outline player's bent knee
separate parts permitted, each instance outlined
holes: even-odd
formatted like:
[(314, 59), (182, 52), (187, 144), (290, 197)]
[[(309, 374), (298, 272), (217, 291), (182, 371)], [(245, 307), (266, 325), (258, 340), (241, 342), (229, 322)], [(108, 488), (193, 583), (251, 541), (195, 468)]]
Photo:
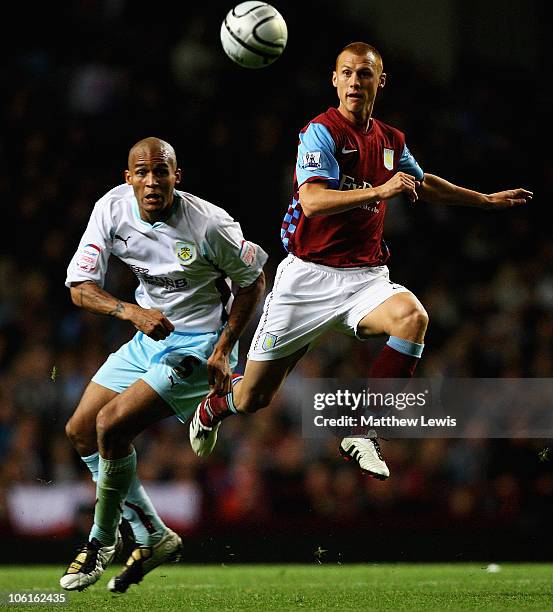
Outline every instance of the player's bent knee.
[(410, 314), (410, 321), (412, 326), (417, 330), (421, 331), (425, 331), (428, 325), (429, 321), (429, 317), (426, 311), (423, 307), (418, 307)]
[(109, 405), (99, 411), (96, 418), (96, 431), (99, 445), (105, 448), (114, 448), (122, 444), (132, 441), (132, 437), (127, 429), (123, 420), (118, 418), (117, 411), (114, 407)]
[(76, 439), (78, 436), (78, 431), (73, 422), (74, 421), (71, 417), (67, 422), (65, 426), (65, 434), (72, 444), (74, 444)]
[(413, 304), (402, 312), (396, 323), (396, 328), (393, 332), (393, 334), (405, 338), (419, 337), (425, 333), (429, 322), (429, 318), (427, 312), (421, 305)]
[(72, 445), (81, 455), (86, 454), (90, 448), (95, 446), (96, 442), (96, 435), (94, 425), (90, 428), (86, 427), (86, 424), (82, 420), (71, 417), (65, 425), (65, 433)]

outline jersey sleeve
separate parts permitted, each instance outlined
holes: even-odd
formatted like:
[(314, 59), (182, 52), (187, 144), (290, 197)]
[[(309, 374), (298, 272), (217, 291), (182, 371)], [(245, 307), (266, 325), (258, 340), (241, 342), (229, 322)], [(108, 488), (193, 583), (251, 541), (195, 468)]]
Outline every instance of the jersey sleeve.
[(329, 181), (329, 188), (338, 188), (340, 175), (338, 163), (335, 158), (336, 145), (327, 127), (319, 123), (311, 123), (304, 132), (300, 134), (296, 165), (296, 173), (298, 188), (307, 181), (317, 179)]
[(403, 151), (398, 163), (398, 171), (404, 172), (415, 176), (415, 179), (419, 181), (423, 179), (424, 173), (423, 171), (409, 150), (405, 143)]
[(112, 244), (108, 211), (102, 206), (100, 201), (94, 207), (86, 229), (81, 239), (77, 250), (68, 266), (65, 284), (69, 288), (73, 282), (92, 281), (102, 287), (103, 286)]
[(252, 284), (259, 276), (268, 257), (267, 253), (258, 245), (252, 242), (245, 240), (239, 223), (228, 216), (218, 216), (211, 218), (206, 231), (204, 246), (204, 252), (207, 257), (214, 265), (225, 273), (230, 279), (241, 287), (245, 287)]

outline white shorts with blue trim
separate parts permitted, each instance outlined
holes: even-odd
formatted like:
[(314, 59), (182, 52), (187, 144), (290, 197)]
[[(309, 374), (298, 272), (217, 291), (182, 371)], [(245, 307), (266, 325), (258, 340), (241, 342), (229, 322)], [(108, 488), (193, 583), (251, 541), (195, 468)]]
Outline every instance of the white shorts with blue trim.
[[(198, 404), (210, 390), (207, 378), (207, 361), (220, 336), (220, 332), (202, 333), (172, 332), (166, 339), (155, 341), (139, 331), (132, 339), (115, 352), (111, 354), (93, 377), (92, 381), (116, 392), (121, 393), (139, 379), (144, 380), (172, 408), (179, 419), (184, 422), (189, 418)], [(231, 353), (230, 365), (233, 370), (236, 366), (238, 361), (238, 342)]]
[(365, 316), (394, 294), (410, 291), (403, 286), (390, 281), (388, 267), (383, 266), (360, 268), (335, 268), (304, 261), (290, 254), (278, 266), (272, 291), (266, 298), (263, 313), (252, 341), (247, 358), (253, 361), (267, 361), (286, 357), (311, 344), (327, 331), (333, 330), (357, 337), (358, 324)]

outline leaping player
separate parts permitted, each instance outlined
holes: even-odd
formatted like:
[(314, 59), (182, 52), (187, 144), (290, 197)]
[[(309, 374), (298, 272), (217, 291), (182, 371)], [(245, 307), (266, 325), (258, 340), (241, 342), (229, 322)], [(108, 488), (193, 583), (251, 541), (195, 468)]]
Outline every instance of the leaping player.
[[(390, 280), (386, 265), (390, 254), (382, 236), (387, 199), (403, 194), (413, 203), (418, 199), (437, 204), (470, 206), (490, 210), (497, 210), (525, 204), (532, 199), (532, 192), (521, 188), (485, 194), (455, 185), (435, 175), (424, 173), (408, 149), (403, 132), (372, 117), (376, 94), (387, 84), (382, 57), (374, 47), (360, 41), (346, 46), (337, 57), (331, 82), (337, 91), (339, 105), (315, 117), (300, 133), (292, 201), (282, 225), (281, 236), (288, 255), (279, 265), (272, 290), (266, 299), (264, 310), (251, 345), (243, 378), (237, 381), (232, 391), (222, 397), (213, 393), (202, 401), (195, 412), (190, 427), (191, 446), (198, 455), (210, 454), (214, 446), (221, 421), (234, 413), (252, 413), (269, 404), (289, 372), (317, 338), (329, 330), (337, 330), (363, 340), (378, 335), (388, 336), (388, 341), (367, 370), (368, 378), (411, 378), (423, 352), (428, 315), (416, 296), (406, 288)], [(354, 436), (342, 439), (339, 450), (345, 457), (355, 461), (364, 472), (381, 479), (389, 478), (389, 470), (382, 456), (377, 438)]]

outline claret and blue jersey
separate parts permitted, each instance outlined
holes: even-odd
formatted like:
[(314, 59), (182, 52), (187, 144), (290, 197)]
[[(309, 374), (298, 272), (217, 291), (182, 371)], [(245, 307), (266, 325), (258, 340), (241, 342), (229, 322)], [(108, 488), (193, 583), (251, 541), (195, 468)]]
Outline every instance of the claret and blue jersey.
[(396, 172), (401, 171), (414, 175), (417, 180), (422, 180), (423, 172), (405, 144), (405, 138), (402, 132), (374, 118), (366, 130), (353, 125), (335, 108), (331, 108), (314, 119), (301, 131), (294, 177), (294, 190), (292, 202), (284, 218), (281, 231), (282, 241), (286, 250), (304, 260), (340, 268), (384, 265), (390, 255), (382, 236), (387, 202), (383, 201), (368, 204), (337, 214), (307, 218), (303, 213), (299, 196), (299, 187), (308, 181), (326, 181), (329, 188), (344, 190), (379, 186), (389, 180)]

